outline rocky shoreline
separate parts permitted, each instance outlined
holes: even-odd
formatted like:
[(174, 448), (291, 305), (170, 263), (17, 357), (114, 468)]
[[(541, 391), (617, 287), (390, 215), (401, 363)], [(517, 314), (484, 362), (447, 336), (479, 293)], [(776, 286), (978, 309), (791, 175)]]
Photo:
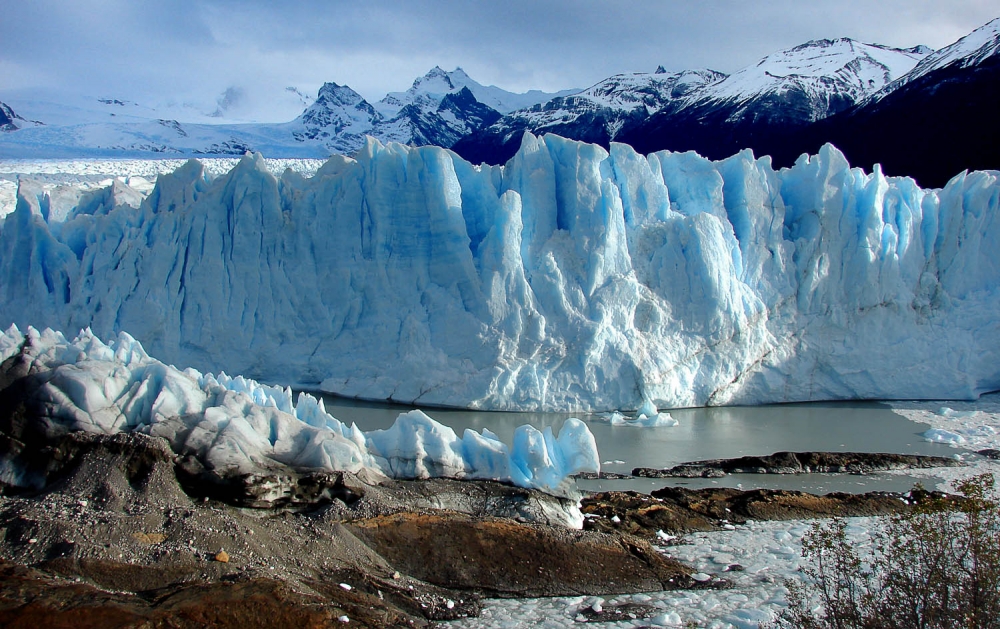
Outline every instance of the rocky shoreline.
[(697, 586), (688, 568), (658, 553), (648, 540), (620, 532), (607, 533), (566, 528), (564, 499), (495, 482), (446, 480), (404, 481), (334, 473), (329, 491), (312, 502), (257, 509), (185, 492), (176, 474), (179, 463), (163, 440), (132, 432), (107, 436), (73, 432), (45, 447), (62, 457), (42, 490), (24, 491), (9, 487), (0, 498), (0, 626), (63, 625), (105, 627), (168, 626), (172, 627), (339, 626), (345, 617), (355, 627), (417, 626), (478, 613), (480, 598), (624, 593)]
[(650, 478), (717, 478), (732, 474), (785, 474), (830, 473), (865, 474), (882, 471), (962, 466), (962, 462), (947, 457), (885, 453), (851, 452), (779, 452), (765, 456), (746, 456), (735, 458), (705, 460), (685, 463), (666, 469), (640, 467), (632, 469), (632, 476)]
[[(707, 580), (655, 548), (679, 533), (727, 528), (750, 519), (783, 519), (896, 513), (940, 494), (914, 492), (907, 496), (887, 493), (813, 495), (789, 491), (665, 488), (647, 495), (630, 492), (607, 492), (583, 498), (584, 530), (568, 529), (570, 500), (495, 482), (440, 479), (409, 481), (346, 473), (302, 474), (294, 478), (244, 477), (225, 486), (192, 483), (184, 458), (176, 457), (164, 440), (137, 433), (102, 435), (71, 433), (32, 447), (6, 437), (3, 452), (47, 463), (44, 488), (35, 491), (7, 487), (0, 500), (0, 625), (14, 627), (58, 626), (91, 627), (234, 627), (307, 626), (413, 627), (478, 614), (482, 597), (523, 597), (612, 594), (684, 588), (726, 587), (724, 575)], [(598, 620), (646, 613), (640, 609), (581, 610), (582, 619)]]

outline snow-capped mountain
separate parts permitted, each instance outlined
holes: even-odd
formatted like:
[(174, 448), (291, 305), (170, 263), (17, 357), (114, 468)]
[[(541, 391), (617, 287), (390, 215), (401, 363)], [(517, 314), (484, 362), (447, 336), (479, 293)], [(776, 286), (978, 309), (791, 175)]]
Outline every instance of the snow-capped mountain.
[(868, 168), (877, 161), (888, 173), (915, 177), (924, 186), (943, 186), (956, 174), (967, 169), (1000, 169), (1000, 119), (997, 114), (1000, 97), (1000, 18), (987, 24), (955, 43), (927, 56), (909, 72), (847, 111), (818, 122), (799, 133), (782, 138), (766, 149), (781, 164), (791, 163), (799, 154), (815, 150), (825, 142), (835, 142), (855, 164)]
[(14, 131), (20, 128), (16, 121), (22, 119), (11, 108), (2, 102), (0, 102), (0, 131)]
[(404, 92), (391, 92), (376, 104), (376, 108), (387, 118), (393, 117), (405, 106), (411, 104), (437, 104), (448, 94), (454, 94), (466, 87), (479, 102), (503, 114), (535, 105), (562, 96), (574, 93), (579, 90), (566, 90), (555, 93), (549, 93), (533, 90), (523, 93), (513, 93), (494, 86), (484, 86), (471, 78), (461, 67), (449, 72), (435, 66), (425, 75), (415, 80), (410, 88)]
[(668, 74), (661, 66), (655, 73), (636, 73), (615, 75), (579, 93), (556, 98), (535, 106), (510, 113), (494, 124), (456, 143), (454, 149), (470, 161), (501, 162), (519, 146), (521, 135), (526, 131), (537, 134), (550, 133), (607, 146), (610, 141), (616, 140), (622, 132), (639, 124), (674, 100), (683, 98), (695, 90), (725, 78), (724, 74), (709, 70), (696, 70)]
[(880, 100), (902, 87), (934, 72), (948, 68), (958, 70), (981, 65), (1000, 53), (1000, 17), (988, 23), (952, 44), (937, 51), (930, 51), (919, 64), (909, 72), (892, 82), (884, 88), (872, 95), (868, 102)]
[[(134, 155), (145, 153), (185, 155), (242, 155), (246, 150), (261, 151), (276, 157), (323, 157), (333, 153), (353, 153), (363, 145), (366, 134), (384, 141), (415, 145), (432, 144), (449, 147), (461, 138), (497, 120), (501, 115), (496, 109), (480, 100), (479, 96), (505, 111), (552, 98), (555, 94), (534, 91), (518, 94), (475, 82), (460, 68), (447, 73), (436, 66), (404, 92), (390, 93), (374, 106), (348, 86), (331, 82), (323, 85), (313, 101), (294, 88), (287, 88), (281, 97), (309, 103), (303, 112), (291, 122), (276, 124), (236, 124), (223, 122), (249, 97), (239, 88), (228, 88), (217, 100), (214, 112), (193, 114), (187, 105), (178, 110), (175, 106), (153, 108), (117, 98), (77, 98), (63, 104), (50, 97), (22, 101), (48, 123), (44, 131), (11, 135), (0, 144), (0, 157), (63, 156), (110, 156), (116, 152)], [(178, 113), (174, 118), (164, 113)]]
[(382, 122), (382, 116), (359, 94), (349, 87), (330, 82), (323, 85), (320, 89), (316, 99), (292, 124), (302, 126), (301, 130), (292, 131), (292, 135), (296, 141), (313, 144), (318, 143), (335, 153), (352, 153), (363, 145), (365, 135), (371, 134), (376, 123)]
[(304, 143), (318, 144), (334, 153), (352, 153), (363, 146), (366, 134), (383, 141), (413, 145), (434, 145), (449, 147), (462, 137), (497, 120), (501, 114), (477, 100), (470, 88), (453, 78), (463, 78), (465, 83), (473, 82), (460, 69), (449, 74), (436, 67), (422, 77), (418, 78), (408, 92), (389, 94), (374, 106), (349, 87), (328, 83), (322, 87), (316, 100), (292, 125), (300, 125), (301, 129), (293, 131), (294, 140)]
[(861, 43), (845, 37), (834, 40), (816, 40), (769, 55), (758, 62), (704, 88), (693, 96), (685, 105), (699, 110), (714, 109), (725, 103), (728, 122), (736, 122), (750, 118), (758, 122), (762, 117), (782, 123), (798, 124), (812, 122), (848, 108), (908, 72), (932, 51), (924, 46), (908, 49), (900, 49)]
[(462, 87), (459, 91), (446, 94), (439, 102), (418, 101), (405, 105), (394, 118), (376, 126), (372, 135), (384, 142), (397, 142), (416, 146), (431, 145), (450, 147), (463, 137), (496, 121), (501, 114), (488, 106), (479, 102), (468, 87)]
[(18, 114), (8, 105), (4, 102), (0, 102), (0, 132), (11, 132), (26, 128), (42, 126), (44, 124), (36, 120), (29, 120)]
[[(729, 76), (709, 70), (614, 75), (579, 93), (550, 95), (535, 91), (518, 95), (473, 81), (460, 67), (449, 73), (436, 66), (404, 91), (391, 93), (371, 103), (349, 88), (330, 82), (293, 122), (267, 125), (229, 124), (205, 114), (197, 120), (162, 113), (173, 109), (153, 109), (113, 97), (26, 107), (4, 95), (4, 101), (25, 117), (47, 123), (44, 128), (25, 127), (0, 138), (0, 157), (111, 156), (115, 154), (234, 155), (250, 149), (276, 157), (315, 157), (358, 151), (368, 134), (383, 142), (450, 147), (471, 162), (504, 163), (518, 150), (523, 132), (553, 133), (606, 146), (613, 141), (626, 143), (644, 153), (660, 150), (695, 150), (711, 158), (722, 158), (746, 147), (774, 158), (775, 165), (790, 165), (802, 152), (815, 152), (826, 141), (842, 146), (852, 160), (867, 167), (876, 162), (886, 164), (890, 173), (918, 175), (924, 185), (941, 185), (962, 168), (999, 168), (1000, 162), (991, 146), (1000, 145), (993, 128), (996, 80), (991, 73), (998, 46), (998, 19), (936, 53), (922, 46), (904, 49), (861, 43), (848, 39), (816, 40), (771, 55)], [(217, 98), (217, 111), (235, 109), (241, 100), (237, 89)], [(287, 97), (302, 105), (301, 93), (288, 89)]]
[(373, 125), (371, 135), (383, 142), (393, 141), (413, 145), (433, 145), (450, 147), (462, 138), (496, 121), (502, 113), (548, 100), (557, 95), (535, 91), (520, 94), (509, 92), (493, 86), (484, 86), (470, 78), (460, 67), (448, 72), (436, 66), (425, 75), (416, 79), (407, 91), (389, 93), (374, 106), (383, 119)]
[(905, 74), (930, 52), (925, 46), (902, 50), (843, 39), (814, 41), (769, 55), (754, 65), (728, 76), (708, 69), (677, 73), (632, 74), (614, 76), (576, 95), (551, 101), (534, 108), (510, 113), (491, 126), (457, 143), (454, 150), (472, 161), (505, 162), (516, 149), (522, 132), (552, 133), (605, 145), (614, 140), (628, 143), (645, 152), (662, 149), (697, 150), (712, 157), (723, 157), (739, 150), (763, 134), (805, 125), (846, 109)]

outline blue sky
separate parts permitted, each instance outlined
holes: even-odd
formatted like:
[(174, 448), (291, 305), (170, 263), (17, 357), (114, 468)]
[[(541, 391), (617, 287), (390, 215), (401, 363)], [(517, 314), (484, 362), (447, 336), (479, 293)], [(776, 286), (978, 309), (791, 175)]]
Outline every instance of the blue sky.
[(616, 72), (652, 71), (659, 64), (671, 71), (705, 66), (728, 73), (752, 63), (768, 53), (813, 39), (847, 36), (866, 42), (908, 47), (922, 43), (938, 49), (1000, 15), (1000, 0), (737, 0), (508, 0), (503, 3), (472, 0), (431, 0), (342, 2), (321, 0), (276, 2), (260, 0), (0, 0), (0, 101), (5, 91), (45, 88), (132, 99), (191, 98), (213, 100), (228, 87), (238, 87), (262, 104), (269, 94), (292, 85), (312, 94), (325, 80), (349, 85), (371, 100), (404, 88), (436, 64), (448, 70), (460, 65), (477, 81), (515, 91), (585, 87)]

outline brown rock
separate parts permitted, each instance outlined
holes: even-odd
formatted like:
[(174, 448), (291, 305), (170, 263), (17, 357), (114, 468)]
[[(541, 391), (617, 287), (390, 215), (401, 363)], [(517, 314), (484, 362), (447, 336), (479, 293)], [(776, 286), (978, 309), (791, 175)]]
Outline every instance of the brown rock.
[[(589, 530), (624, 532), (646, 538), (654, 537), (657, 531), (672, 532), (705, 531), (716, 529), (714, 519), (687, 507), (634, 491), (625, 492), (603, 492), (586, 497), (582, 502), (581, 509), (586, 517), (585, 528)], [(621, 520), (617, 524), (611, 519), (616, 516)]]
[(214, 557), (215, 561), (222, 563), (227, 563), (230, 561), (230, 557), (228, 553), (224, 550), (220, 550)]
[[(582, 501), (581, 510), (586, 515), (585, 528), (589, 530), (626, 532), (645, 538), (653, 538), (659, 530), (669, 533), (716, 530), (725, 522), (737, 524), (752, 520), (778, 520), (887, 515), (904, 512), (923, 502), (947, 498), (939, 492), (913, 491), (906, 495), (890, 492), (871, 492), (864, 494), (834, 493), (819, 495), (796, 491), (759, 489), (745, 491), (731, 488), (690, 489), (677, 487), (667, 487), (653, 492), (649, 496), (635, 492), (602, 492), (587, 497)], [(611, 519), (617, 516), (619, 523)]]
[(406, 513), (355, 522), (350, 529), (398, 570), (438, 586), (481, 592), (490, 596), (511, 597), (566, 596), (585, 592), (592, 594), (655, 591), (675, 588), (687, 583), (690, 570), (679, 563), (658, 554), (646, 541), (627, 535), (611, 535), (522, 524), (500, 519), (480, 519), (457, 515), (429, 515)]
[(933, 456), (885, 453), (849, 452), (790, 452), (784, 451), (765, 456), (746, 456), (737, 458), (704, 460), (684, 463), (669, 469), (635, 468), (632, 472), (633, 476), (656, 478), (680, 477), (685, 478), (707, 478), (722, 477), (728, 474), (778, 474), (833, 473), (867, 474), (878, 471), (962, 466), (961, 462), (951, 458)]
[(165, 564), (145, 565), (95, 558), (60, 557), (42, 563), (37, 566), (45, 572), (73, 579), (82, 579), (104, 589), (135, 592), (165, 588), (180, 582), (196, 580), (201, 573), (200, 566), (194, 562), (179, 565)]
[(162, 543), (166, 539), (166, 535), (159, 533), (151, 533), (137, 532), (133, 533), (132, 537), (141, 543), (150, 545)]
[(160, 590), (144, 592), (140, 595), (102, 591), (86, 583), (75, 583), (52, 577), (38, 570), (0, 561), (0, 626), (13, 629), (35, 629), (39, 627), (91, 629), (149, 627), (168, 627), (179, 629), (210, 627), (239, 629), (300, 627), (312, 629), (344, 626), (336, 619), (342, 615), (349, 615), (352, 627), (425, 627), (427, 622), (385, 606), (377, 596), (355, 592), (343, 592), (332, 586), (322, 597), (297, 592), (284, 583), (271, 579), (252, 579), (236, 583), (206, 583), (184, 584)]

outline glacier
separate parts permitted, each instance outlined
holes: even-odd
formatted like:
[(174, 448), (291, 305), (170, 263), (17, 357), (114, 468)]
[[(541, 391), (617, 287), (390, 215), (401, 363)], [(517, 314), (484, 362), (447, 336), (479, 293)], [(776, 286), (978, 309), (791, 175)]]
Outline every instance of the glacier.
[[(570, 475), (601, 470), (595, 439), (583, 421), (567, 418), (556, 436), (549, 427), (543, 432), (527, 424), (518, 427), (509, 446), (488, 430), (465, 430), (462, 437), (417, 409), (402, 413), (389, 429), (364, 432), (355, 424), (348, 426), (327, 413), (322, 400), (301, 392), (294, 403), (291, 389), (264, 385), (240, 376), (205, 374), (189, 368), (182, 371), (150, 357), (136, 340), (123, 332), (107, 344), (87, 329), (70, 341), (59, 331), (28, 328), (25, 334), (13, 325), (0, 335), (3, 388), (9, 387), (17, 377), (32, 379), (27, 399), (18, 400), (33, 418), (25, 429), (49, 439), (73, 431), (107, 434), (132, 431), (165, 438), (177, 455), (193, 457), (219, 477), (254, 475), (285, 469), (372, 472), (396, 478), (429, 478), (492, 479), (561, 496), (576, 495)], [(0, 481), (17, 486), (34, 486), (38, 480), (18, 469), (12, 457), (0, 462)]]
[(15, 210), (0, 225), (0, 323), (70, 330), (89, 328), (105, 339), (125, 330), (165, 362), (367, 399), (483, 409), (526, 410), (620, 410), (843, 399), (970, 399), (1000, 387), (1000, 224), (996, 219), (1000, 195), (997, 172), (962, 172), (941, 189), (921, 189), (911, 180), (853, 168), (832, 145), (781, 170), (748, 151), (715, 162), (691, 152), (638, 154), (625, 144), (607, 149), (550, 135), (525, 134), (518, 153), (504, 166), (471, 165), (446, 149), (369, 142), (353, 157), (334, 155), (313, 176), (269, 174), (261, 156), (247, 156), (227, 174), (211, 178), (195, 160), (160, 179), (138, 209), (118, 200), (122, 192), (86, 193), (70, 208), (22, 181)]

